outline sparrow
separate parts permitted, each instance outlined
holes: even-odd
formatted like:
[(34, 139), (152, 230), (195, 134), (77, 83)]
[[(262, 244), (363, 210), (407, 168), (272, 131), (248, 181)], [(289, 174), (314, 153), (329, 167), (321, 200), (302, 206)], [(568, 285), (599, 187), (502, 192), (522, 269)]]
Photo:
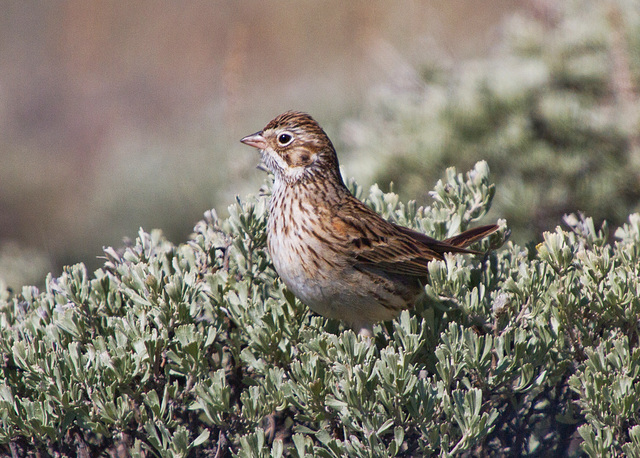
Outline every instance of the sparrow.
[(443, 260), (445, 253), (480, 254), (465, 248), (499, 229), (495, 224), (477, 227), (441, 241), (386, 220), (353, 196), (343, 182), (335, 149), (327, 134), (309, 114), (295, 111), (288, 111), (276, 117), (260, 131), (242, 138), (240, 142), (259, 149), (264, 164), (274, 177), (267, 227), (267, 247), (275, 269), (288, 289), (313, 311), (325, 317), (345, 321), (361, 334), (371, 336), (373, 323), (394, 319), (402, 310), (411, 308), (424, 293), (428, 278), (428, 266), (431, 260)]

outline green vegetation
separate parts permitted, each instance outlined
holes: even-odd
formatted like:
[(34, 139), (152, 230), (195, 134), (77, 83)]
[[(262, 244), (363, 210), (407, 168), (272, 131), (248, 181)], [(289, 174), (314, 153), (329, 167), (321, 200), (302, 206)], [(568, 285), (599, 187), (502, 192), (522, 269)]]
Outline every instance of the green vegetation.
[[(236, 456), (395, 456), (507, 454), (516, 456), (567, 455), (640, 455), (640, 351), (637, 339), (640, 310), (640, 214), (635, 214), (615, 232), (616, 242), (608, 245), (606, 226), (596, 230), (591, 219), (576, 215), (565, 218), (570, 229), (545, 233), (543, 243), (525, 248), (503, 242), (504, 230), (482, 243), (497, 247), (483, 259), (459, 256), (432, 263), (426, 302), (396, 320), (374, 328), (374, 339), (361, 338), (340, 324), (314, 315), (285, 289), (273, 269), (265, 249), (266, 194), (231, 206), (229, 219), (219, 220), (212, 210), (196, 226), (191, 241), (176, 246), (166, 241), (158, 231), (140, 232), (135, 244), (122, 250), (106, 249), (104, 266), (90, 276), (82, 264), (67, 268), (60, 278), (48, 278), (43, 293), (29, 286), (13, 297), (5, 290), (0, 298), (0, 440), (2, 453), (19, 456), (36, 451), (63, 456), (127, 456), (209, 456), (229, 450)], [(487, 164), (479, 163), (465, 177), (451, 169), (435, 188), (431, 208), (417, 208), (373, 187), (365, 201), (386, 217), (441, 237), (465, 228), (488, 211), (495, 189), (489, 184)], [(362, 197), (363, 191), (352, 183), (353, 192)]]
[[(121, 249), (105, 248), (102, 267), (91, 274), (82, 263), (66, 268), (60, 277), (48, 276), (42, 289), (27, 286), (14, 293), (9, 287), (48, 269), (46, 260), (29, 251), (0, 246), (0, 351), (0, 454), (4, 456), (325, 456), (640, 456), (640, 137), (640, 105), (635, 87), (640, 79), (640, 12), (638, 2), (570, 0), (557, 5), (540, 1), (540, 17), (512, 17), (503, 46), (491, 57), (450, 69), (433, 64), (407, 84), (377, 92), (358, 122), (350, 121), (343, 137), (359, 166), (377, 183), (393, 182), (401, 197), (372, 186), (368, 194), (351, 181), (352, 191), (385, 217), (439, 238), (451, 236), (486, 216), (492, 202), (504, 228), (477, 248), (489, 252), (484, 258), (458, 256), (431, 263), (425, 301), (393, 321), (375, 326), (373, 339), (360, 338), (342, 324), (314, 315), (283, 286), (273, 269), (265, 245), (267, 184), (260, 195), (233, 204), (226, 219), (208, 211), (189, 241), (175, 246), (158, 231), (140, 231), (136, 241)], [(402, 202), (403, 196), (433, 199), (428, 208)], [(429, 193), (443, 169), (452, 164), (470, 172), (463, 176), (451, 168)], [(510, 228), (516, 240), (505, 242)]]
[(426, 202), (427, 193), (445, 168), (451, 166), (466, 170), (479, 160), (487, 160), (497, 183), (496, 214), (507, 219), (518, 243), (541, 239), (541, 232), (554, 229), (563, 214), (580, 211), (615, 225), (623, 224), (629, 213), (640, 210), (640, 101), (637, 87), (640, 80), (640, 3), (625, 0), (605, 2), (586, 0), (571, 0), (564, 2), (540, 2), (539, 15), (516, 15), (506, 22), (502, 44), (489, 58), (468, 61), (449, 68), (443, 58), (426, 65), (411, 84), (372, 92), (370, 106), (362, 112), (360, 121), (351, 123), (344, 136), (358, 163), (368, 164), (373, 183), (394, 183), (394, 190), (403, 197)]

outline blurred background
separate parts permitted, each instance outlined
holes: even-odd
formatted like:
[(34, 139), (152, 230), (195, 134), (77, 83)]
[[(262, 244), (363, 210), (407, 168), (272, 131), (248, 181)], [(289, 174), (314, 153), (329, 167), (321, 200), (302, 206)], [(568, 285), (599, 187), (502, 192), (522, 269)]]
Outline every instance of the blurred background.
[(135, 238), (138, 228), (161, 228), (172, 242), (183, 243), (204, 211), (214, 206), (222, 217), (235, 196), (256, 193), (266, 176), (256, 169), (258, 154), (237, 140), (262, 128), (272, 117), (290, 108), (310, 112), (324, 127), (338, 149), (344, 174), (367, 186), (376, 182), (422, 204), (430, 203), (428, 192), (449, 165), (466, 172), (477, 160), (488, 160), (498, 191), (490, 219), (507, 218), (515, 240), (523, 244), (562, 223), (562, 214), (579, 210), (617, 226), (640, 207), (640, 133), (637, 86), (640, 78), (640, 7), (635, 0), (567, 1), (509, 0), (438, 2), (329, 1), (300, 3), (293, 0), (168, 3), (71, 0), (55, 2), (3, 1), (0, 29), (0, 276), (13, 289), (25, 284), (40, 284), (48, 271), (59, 274), (63, 265), (84, 261), (90, 270), (100, 267), (102, 246), (122, 246), (124, 238)]

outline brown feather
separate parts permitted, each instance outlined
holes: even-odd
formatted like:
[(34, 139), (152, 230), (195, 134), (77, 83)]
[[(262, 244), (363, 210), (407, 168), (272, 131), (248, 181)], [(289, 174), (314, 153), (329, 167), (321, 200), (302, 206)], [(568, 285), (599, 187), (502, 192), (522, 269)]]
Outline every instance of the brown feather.
[(334, 147), (325, 132), (311, 116), (298, 112), (286, 112), (272, 120), (262, 131), (243, 138), (243, 142), (260, 150), (264, 164), (275, 174), (268, 226), (268, 248), (276, 269), (288, 288), (315, 311), (327, 317), (346, 320), (363, 329), (370, 329), (370, 323), (391, 319), (403, 309), (410, 308), (424, 291), (430, 261), (444, 258), (445, 253), (479, 254), (466, 247), (499, 229), (496, 225), (477, 227), (442, 241), (387, 221), (353, 196), (345, 186), (341, 176)]
[(414, 230), (388, 222), (356, 199), (352, 197), (347, 200), (348, 204), (341, 207), (340, 217), (333, 217), (340, 224), (334, 223), (333, 227), (338, 235), (347, 242), (347, 246), (356, 267), (374, 267), (381, 271), (424, 278), (428, 275), (428, 264), (431, 260), (444, 258), (444, 253), (456, 253), (479, 254), (479, 252), (463, 248), (499, 229), (496, 225), (484, 226), (467, 231), (444, 241), (437, 240)]

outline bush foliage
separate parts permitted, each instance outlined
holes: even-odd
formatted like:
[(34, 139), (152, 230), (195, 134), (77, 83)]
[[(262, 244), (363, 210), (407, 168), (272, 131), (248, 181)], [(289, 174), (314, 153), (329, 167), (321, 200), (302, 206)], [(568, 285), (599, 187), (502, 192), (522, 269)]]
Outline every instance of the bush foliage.
[[(0, 293), (0, 442), (4, 454), (18, 456), (41, 453), (75, 456), (343, 456), (576, 455), (580, 454), (640, 456), (640, 352), (638, 341), (640, 306), (640, 214), (615, 231), (616, 243), (607, 243), (607, 227), (595, 228), (592, 219), (573, 214), (565, 219), (569, 229), (545, 233), (543, 244), (523, 248), (510, 242), (481, 259), (459, 256), (431, 263), (425, 302), (391, 322), (375, 326), (373, 339), (362, 338), (341, 324), (313, 314), (287, 291), (274, 272), (265, 248), (267, 189), (262, 195), (232, 204), (229, 218), (222, 220), (212, 210), (196, 226), (191, 241), (175, 246), (158, 231), (140, 232), (135, 244), (118, 251), (107, 247), (103, 267), (90, 276), (82, 264), (68, 267), (59, 278), (47, 277), (45, 292), (25, 286), (20, 294)], [(421, 209), (373, 186), (365, 201), (385, 217), (442, 238), (458, 232), (486, 213), (494, 193), (485, 163), (480, 163), (464, 177), (451, 168), (433, 190), (433, 206)], [(483, 242), (482, 249), (502, 244), (506, 229)], [(353, 192), (362, 197), (363, 190), (351, 182)]]
[(454, 166), (467, 171), (479, 159), (487, 160), (494, 174), (498, 189), (495, 205), (496, 213), (508, 220), (517, 241), (541, 240), (542, 231), (552, 230), (564, 214), (579, 210), (601, 221), (605, 219), (617, 225), (623, 224), (629, 213), (640, 211), (640, 103), (638, 85), (640, 78), (640, 3), (636, 1), (567, 0), (562, 2), (537, 2), (540, 8), (539, 15), (514, 15), (505, 23), (503, 40), (490, 57), (465, 61), (449, 68), (441, 56), (417, 71), (409, 85), (382, 88), (372, 93), (368, 109), (363, 110), (359, 121), (348, 123), (344, 137), (358, 164), (367, 163), (372, 182), (393, 183), (399, 195), (422, 201), (445, 167)]

